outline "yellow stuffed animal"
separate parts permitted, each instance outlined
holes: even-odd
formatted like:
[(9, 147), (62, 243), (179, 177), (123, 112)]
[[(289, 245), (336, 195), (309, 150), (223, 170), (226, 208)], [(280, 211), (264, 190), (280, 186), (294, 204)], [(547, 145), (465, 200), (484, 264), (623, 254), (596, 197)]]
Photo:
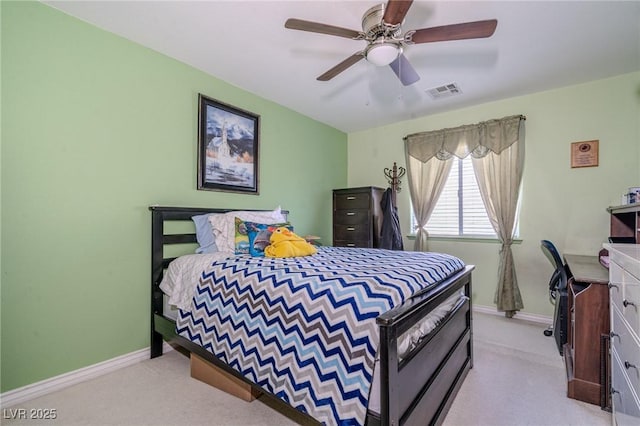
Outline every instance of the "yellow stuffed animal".
[(317, 251), (315, 247), (309, 243), (303, 238), (299, 236), (285, 227), (280, 227), (275, 229), (270, 238), (270, 243), (264, 250), (265, 256), (268, 257), (280, 257), (278, 258), (305, 256), (315, 254)]

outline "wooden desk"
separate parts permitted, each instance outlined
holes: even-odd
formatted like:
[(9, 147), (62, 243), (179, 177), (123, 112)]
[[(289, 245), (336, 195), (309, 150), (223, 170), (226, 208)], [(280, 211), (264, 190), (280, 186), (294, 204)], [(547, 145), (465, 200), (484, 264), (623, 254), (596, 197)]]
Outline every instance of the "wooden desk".
[(597, 256), (573, 255), (567, 254), (564, 257), (567, 264), (575, 280), (575, 281), (585, 283), (594, 283), (607, 285), (609, 281), (609, 275), (608, 270), (601, 265)]
[(567, 342), (564, 347), (564, 356), (567, 375), (567, 396), (571, 398), (602, 406), (602, 399), (608, 379), (608, 372), (602, 361), (602, 351), (608, 349), (602, 345), (601, 336), (609, 334), (610, 328), (609, 308), (608, 271), (598, 262), (598, 256), (565, 255), (565, 261), (572, 276), (569, 280), (568, 287), (568, 309)]

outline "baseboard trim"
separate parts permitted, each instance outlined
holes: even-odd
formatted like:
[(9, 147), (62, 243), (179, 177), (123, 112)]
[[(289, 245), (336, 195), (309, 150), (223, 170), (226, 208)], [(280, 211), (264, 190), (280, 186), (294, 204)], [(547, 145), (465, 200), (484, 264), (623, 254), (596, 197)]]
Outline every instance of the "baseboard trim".
[[(121, 356), (47, 379), (31, 384), (0, 394), (0, 407), (5, 408), (25, 402), (82, 382), (92, 379), (117, 370), (137, 363), (149, 359), (149, 354), (150, 348), (145, 348)], [(163, 352), (167, 352), (173, 350), (172, 346), (165, 342), (163, 343)]]
[[(145, 348), (121, 356), (51, 378), (0, 394), (0, 408), (7, 408), (68, 387), (140, 362), (149, 358), (149, 348)], [(518, 312), (514, 319), (549, 325), (554, 320), (550, 317), (523, 312)], [(504, 316), (504, 313), (496, 310), (495, 306), (486, 306), (474, 304), (472, 308), (474, 312), (499, 316)], [(163, 346), (163, 353), (173, 350), (172, 346), (164, 341)]]
[[(518, 311), (516, 315), (511, 319), (526, 321), (548, 325), (552, 324), (554, 318), (542, 315), (523, 312)], [(498, 311), (495, 306), (486, 306), (473, 304), (473, 311), (475, 312), (499, 316), (504, 316), (504, 312)]]

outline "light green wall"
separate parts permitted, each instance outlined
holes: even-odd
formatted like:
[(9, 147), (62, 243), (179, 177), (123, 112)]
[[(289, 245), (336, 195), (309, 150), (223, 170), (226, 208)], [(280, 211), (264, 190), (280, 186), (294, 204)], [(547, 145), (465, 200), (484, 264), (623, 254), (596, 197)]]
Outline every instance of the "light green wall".
[[(538, 247), (541, 239), (551, 239), (562, 253), (596, 255), (609, 233), (609, 218), (605, 207), (620, 204), (621, 196), (631, 186), (640, 186), (640, 72), (482, 105), (474, 107), (430, 116), (349, 134), (348, 182), (350, 186), (376, 185), (387, 187), (382, 169), (392, 166), (393, 161), (405, 166), (403, 137), (412, 133), (457, 126), (515, 114), (526, 115), (526, 140), (520, 232), (522, 243), (513, 246), (519, 284), (524, 301), (524, 312), (551, 316), (552, 309), (547, 296), (547, 283), (553, 269)], [(432, 241), (429, 249), (455, 254), (477, 267), (474, 276), (474, 303), (492, 307), (497, 273), (499, 244), (486, 242)], [(599, 167), (574, 169), (570, 168), (570, 143), (574, 142), (599, 139)], [(405, 234), (409, 232), (410, 206), (407, 184), (404, 178), (403, 189), (398, 197), (401, 224)], [(413, 248), (413, 242), (405, 239), (408, 248)]]
[[(331, 189), (346, 186), (347, 135), (341, 132), (237, 88), (176, 61), (70, 17), (37, 2), (1, 2), (2, 81), (1, 224), (2, 281), (1, 322), (2, 344), (2, 392), (146, 347), (149, 343), (150, 204), (242, 208), (273, 208), (278, 205), (291, 211), (290, 218), (300, 233), (314, 233), (331, 240)], [(261, 115), (260, 164), (260, 196), (196, 190), (197, 96), (198, 92)]]

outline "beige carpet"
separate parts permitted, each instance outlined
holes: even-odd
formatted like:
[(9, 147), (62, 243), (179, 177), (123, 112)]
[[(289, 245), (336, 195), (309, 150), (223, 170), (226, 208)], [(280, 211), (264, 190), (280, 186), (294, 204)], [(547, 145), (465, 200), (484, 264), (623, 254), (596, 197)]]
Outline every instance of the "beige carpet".
[(543, 335), (544, 325), (509, 319), (501, 316), (474, 314), (474, 367), (469, 373), (444, 422), (444, 426), (482, 425), (507, 426), (525, 425), (542, 426), (572, 425), (581, 426), (611, 425), (611, 414), (594, 405), (566, 398), (566, 376), (563, 359), (559, 354), (554, 339)]
[[(544, 425), (554, 426), (559, 425), (602, 426), (611, 424), (611, 415), (596, 406), (566, 398), (566, 386), (563, 362), (556, 349), (553, 339), (542, 335), (544, 326), (492, 315), (474, 314), (475, 363), (444, 421), (444, 426), (485, 425), (489, 426)], [(269, 406), (268, 401), (257, 400), (249, 404), (189, 377), (189, 358), (175, 351), (153, 360), (148, 360), (109, 374), (36, 399), (12, 408), (56, 409), (56, 420), (10, 420), (6, 411), (0, 420), (3, 425), (209, 425), (234, 426), (269, 425), (296, 425), (300, 418), (293, 413), (280, 413)]]

